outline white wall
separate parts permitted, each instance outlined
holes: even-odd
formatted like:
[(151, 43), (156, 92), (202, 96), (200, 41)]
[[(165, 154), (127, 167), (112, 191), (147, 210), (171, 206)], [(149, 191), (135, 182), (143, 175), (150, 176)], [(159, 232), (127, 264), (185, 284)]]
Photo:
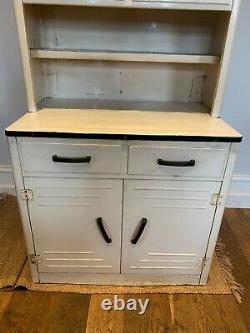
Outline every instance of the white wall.
[(25, 94), (18, 43), (14, 13), (13, 2), (12, 0), (0, 0), (0, 192), (5, 191), (13, 193), (14, 189), (9, 157), (4, 130), (9, 124), (25, 113)]
[[(228, 202), (228, 206), (241, 207), (250, 207), (250, 110), (248, 110), (248, 100), (250, 93), (250, 83), (249, 79), (250, 73), (249, 65), (250, 53), (250, 0), (243, 0), (236, 39), (233, 52), (225, 95), (222, 113), (223, 118), (244, 135), (244, 139), (241, 150), (234, 177)], [(25, 93), (21, 65), (17, 36), (14, 14), (13, 0), (0, 0), (0, 192), (4, 191), (13, 192), (14, 187), (11, 172), (9, 156), (4, 133), (4, 129), (12, 122), (25, 113)]]
[(234, 176), (228, 200), (228, 206), (233, 207), (250, 207), (250, 107), (249, 103), (250, 93), (250, 19), (250, 0), (243, 0), (241, 8), (237, 32), (233, 51), (231, 61), (223, 104), (221, 117), (243, 134), (243, 141), (241, 145), (241, 149)]

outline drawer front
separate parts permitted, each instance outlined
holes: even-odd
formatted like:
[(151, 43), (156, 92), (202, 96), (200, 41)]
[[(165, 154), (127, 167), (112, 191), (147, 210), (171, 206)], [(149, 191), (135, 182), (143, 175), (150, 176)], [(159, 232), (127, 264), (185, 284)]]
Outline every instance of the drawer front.
[(197, 177), (214, 178), (218, 179), (222, 178), (225, 169), (230, 146), (230, 144), (226, 143), (167, 143), (163, 145), (148, 143), (144, 144), (133, 144), (129, 146), (129, 156), (128, 173), (132, 175), (152, 175), (180, 177)]
[(96, 173), (111, 174), (119, 174), (121, 171), (121, 145), (120, 141), (103, 141), (68, 139), (35, 139), (21, 138), (19, 141), (19, 147), (20, 151), (22, 168), (24, 174), (37, 172), (46, 173), (54, 173), (58, 174), (63, 173), (87, 173), (92, 174)]

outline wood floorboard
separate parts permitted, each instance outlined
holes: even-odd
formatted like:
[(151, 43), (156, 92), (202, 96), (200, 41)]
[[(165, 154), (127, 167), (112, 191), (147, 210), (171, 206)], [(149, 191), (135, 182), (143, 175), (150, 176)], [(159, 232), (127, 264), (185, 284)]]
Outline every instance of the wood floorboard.
[[(14, 292), (10, 292), (4, 291), (5, 292), (0, 292), (0, 321), (1, 323), (1, 319), (5, 316), (7, 311), (8, 311), (7, 308), (10, 300), (13, 293)], [(0, 331), (1, 333), (1, 329), (0, 327)]]
[(0, 333), (11, 333), (15, 332), (22, 333), (70, 333), (74, 333), (85, 332), (89, 306), (90, 296), (75, 294), (54, 293), (42, 292), (18, 291), (14, 291), (5, 310), (4, 316), (0, 320)]
[(127, 300), (133, 298), (137, 299), (140, 298), (144, 301), (149, 298), (149, 304), (145, 314), (139, 315), (138, 312), (132, 311), (126, 311), (124, 315), (124, 320), (123, 329), (122, 333), (140, 333), (151, 332), (164, 333), (171, 332), (172, 326), (171, 304), (171, 300), (172, 296), (164, 294), (148, 294), (143, 295), (127, 295), (125, 299)]
[[(86, 333), (101, 333), (118, 332), (122, 332), (124, 319), (124, 311), (113, 311), (115, 310), (103, 311), (101, 305), (103, 300), (108, 299), (113, 299), (113, 295), (108, 295), (95, 295), (91, 296), (87, 325)], [(124, 298), (122, 294), (118, 296)]]
[(174, 321), (173, 332), (187, 332), (185, 333), (194, 332), (209, 332), (204, 314), (202, 313), (198, 302), (199, 298), (197, 295), (174, 295), (174, 310), (175, 316)]
[(225, 218), (234, 235), (237, 240), (237, 244), (241, 249), (249, 265), (250, 265), (250, 244), (249, 246), (250, 238), (250, 210), (236, 209), (228, 209), (225, 214)]
[(217, 332), (240, 333), (249, 333), (242, 316), (235, 300), (232, 295), (206, 295), (200, 296), (199, 294), (199, 299), (205, 320), (207, 321), (208, 332), (212, 332), (217, 333)]
[(113, 295), (96, 295), (90, 296), (86, 295), (24, 291), (6, 292), (0, 292), (0, 333), (94, 333), (105, 332), (124, 333), (224, 333), (250, 333), (250, 210), (240, 209), (227, 209), (223, 221), (220, 234), (221, 239), (226, 246), (225, 250), (233, 263), (233, 274), (238, 282), (242, 284), (245, 289), (241, 304), (237, 303), (232, 295), (160, 295), (156, 294), (146, 295), (124, 295), (124, 301), (132, 298), (151, 299), (145, 314), (141, 315), (133, 311), (102, 311), (100, 302), (105, 298), (113, 298)]
[[(230, 258), (233, 265), (233, 274), (238, 282), (244, 287), (244, 293), (242, 299), (242, 303), (238, 304), (237, 305), (245, 322), (246, 327), (248, 328), (248, 332), (250, 332), (250, 272), (249, 257), (248, 260), (245, 254), (249, 251), (241, 244), (241, 237), (246, 233), (242, 230), (241, 234), (237, 231), (237, 236), (231, 228), (233, 225), (233, 229), (237, 229), (237, 225), (239, 222), (235, 209), (228, 209), (225, 213), (221, 229), (220, 235), (223, 242), (226, 246), (225, 250)], [(250, 229), (250, 219), (247, 218), (245, 224), (245, 231)], [(250, 238), (248, 244), (250, 248)], [(245, 248), (245, 251), (241, 250)]]

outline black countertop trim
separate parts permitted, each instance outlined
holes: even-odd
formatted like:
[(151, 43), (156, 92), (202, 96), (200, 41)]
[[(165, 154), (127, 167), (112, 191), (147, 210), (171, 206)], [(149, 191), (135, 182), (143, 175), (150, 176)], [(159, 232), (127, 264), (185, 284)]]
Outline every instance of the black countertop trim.
[(212, 142), (241, 142), (243, 137), (221, 137), (199, 136), (188, 136), (166, 135), (147, 135), (125, 134), (103, 134), (69, 133), (47, 132), (8, 131), (5, 131), (6, 136), (13, 137), (35, 137), (58, 138), (73, 138), (96, 139), (105, 139), (128, 140), (137, 140), (160, 141), (191, 141)]

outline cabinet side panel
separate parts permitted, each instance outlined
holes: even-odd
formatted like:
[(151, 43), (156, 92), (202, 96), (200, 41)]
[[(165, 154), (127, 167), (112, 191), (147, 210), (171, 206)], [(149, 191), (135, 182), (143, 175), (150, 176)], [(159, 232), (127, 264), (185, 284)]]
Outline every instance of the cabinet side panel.
[(215, 214), (214, 220), (210, 236), (207, 250), (206, 255), (206, 264), (201, 275), (200, 284), (202, 285), (206, 284), (208, 276), (212, 261), (212, 259), (218, 236), (225, 208), (226, 201), (233, 174), (235, 164), (237, 156), (239, 149), (239, 143), (233, 143), (231, 147), (226, 170), (224, 176), (224, 180), (221, 187), (220, 195), (222, 196), (222, 200), (221, 205), (217, 207)]
[(240, 10), (241, 0), (234, 0), (234, 4), (230, 19), (228, 31), (224, 50), (219, 75), (219, 79), (217, 83), (216, 92), (213, 107), (212, 116), (215, 117), (219, 117), (220, 113), (221, 106), (223, 99), (225, 87), (230, 59), (236, 31), (236, 27)]
[(36, 107), (35, 96), (32, 78), (31, 65), (30, 55), (29, 50), (27, 39), (26, 29), (25, 25), (24, 10), (23, 4), (21, 0), (14, 0), (15, 8), (16, 20), (19, 38), (20, 44), (20, 48), (22, 59), (24, 75), (26, 90), (26, 96), (27, 100), (28, 110), (32, 112), (35, 112), (37, 108)]
[[(28, 209), (26, 201), (21, 200), (19, 195), (19, 191), (24, 189), (24, 186), (22, 174), (19, 158), (17, 142), (15, 137), (9, 137), (8, 140), (11, 159), (15, 184), (17, 195), (18, 202), (22, 223), (26, 245), (27, 250), (28, 254), (36, 254), (34, 246), (32, 229), (31, 227)], [(36, 265), (31, 265), (31, 270), (32, 278), (34, 282), (39, 282), (38, 270)]]

